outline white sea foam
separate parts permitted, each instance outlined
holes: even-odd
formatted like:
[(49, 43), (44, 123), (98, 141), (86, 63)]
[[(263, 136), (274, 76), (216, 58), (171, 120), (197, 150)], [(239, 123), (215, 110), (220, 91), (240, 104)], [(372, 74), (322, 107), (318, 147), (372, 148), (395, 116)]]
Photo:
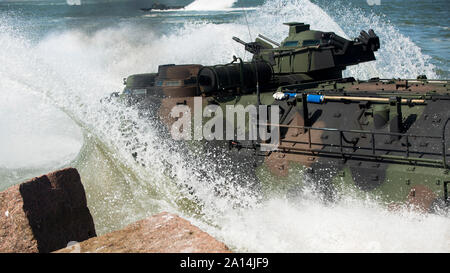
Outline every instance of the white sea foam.
[(82, 4), (81, 0), (66, 0), (67, 5), (74, 6), (80, 6)]
[(235, 210), (224, 216), (221, 229), (215, 234), (233, 246), (238, 246), (250, 252), (401, 252), (447, 252), (450, 248), (450, 236), (449, 219), (434, 215), (421, 215), (416, 213), (404, 211), (394, 212), (388, 211), (373, 202), (349, 198), (331, 206), (327, 206), (315, 200), (302, 200), (298, 202), (281, 198), (275, 198), (261, 204), (259, 207), (240, 211)]
[(196, 0), (184, 8), (187, 10), (199, 10), (197, 11), (204, 10), (222, 10), (232, 8), (232, 6), (238, 1), (236, 0), (213, 0), (215, 1), (207, 0)]

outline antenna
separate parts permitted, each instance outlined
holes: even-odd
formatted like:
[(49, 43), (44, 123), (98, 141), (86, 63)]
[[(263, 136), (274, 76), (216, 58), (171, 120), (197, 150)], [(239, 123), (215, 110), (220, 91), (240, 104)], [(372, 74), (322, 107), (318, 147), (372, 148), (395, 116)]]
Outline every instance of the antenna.
[[(259, 119), (260, 121), (259, 111), (261, 103), (260, 95), (260, 91), (258, 67), (258, 66), (255, 60), (253, 63), (254, 63), (256, 76), (256, 83), (257, 103), (257, 122), (256, 131), (257, 129), (256, 136), (256, 142), (259, 142)], [(250, 38), (250, 41), (253, 41), (247, 17), (247, 13), (245, 9), (244, 8), (244, 13), (247, 26)], [(258, 55), (259, 53), (259, 48), (254, 54), (254, 55)]]
[(245, 8), (244, 11), (244, 15), (246, 22), (249, 34), (250, 40), (251, 42), (253, 39), (251, 33), (251, 32), (248, 21), (247, 17), (247, 13)]

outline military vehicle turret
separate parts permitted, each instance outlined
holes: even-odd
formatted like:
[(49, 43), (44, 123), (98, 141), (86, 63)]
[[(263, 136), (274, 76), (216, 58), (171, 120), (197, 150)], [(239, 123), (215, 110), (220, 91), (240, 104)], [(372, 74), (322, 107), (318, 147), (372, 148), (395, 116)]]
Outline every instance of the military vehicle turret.
[[(211, 142), (220, 143), (234, 161), (243, 160), (246, 169), (251, 169), (257, 177), (263, 190), (270, 192), (301, 192), (304, 187), (312, 187), (322, 193), (327, 200), (349, 192), (365, 195), (372, 194), (390, 206), (406, 203), (429, 211), (448, 206), (449, 201), (448, 192), (450, 181), (450, 125), (450, 88), (448, 80), (428, 80), (425, 75), (414, 79), (381, 79), (357, 80), (352, 77), (342, 78), (342, 72), (348, 66), (375, 60), (375, 53), (380, 47), (379, 37), (372, 30), (364, 31), (355, 40), (348, 40), (333, 33), (311, 30), (307, 24), (293, 22), (285, 24), (289, 27), (289, 36), (280, 43), (261, 35), (253, 42), (247, 43), (235, 37), (254, 57), (249, 63), (234, 57), (232, 63), (212, 66), (192, 65), (161, 65), (157, 73), (129, 76), (122, 96), (131, 104), (158, 117), (169, 128), (178, 120), (169, 114), (175, 106), (187, 106), (194, 113), (199, 106), (202, 112), (209, 106), (219, 107), (225, 114), (229, 106), (265, 106), (271, 109), (278, 109), (277, 123), (267, 114), (257, 112), (258, 118), (256, 124), (245, 125), (246, 136), (251, 135), (252, 128), (256, 127), (256, 138), (250, 139), (236, 133), (239, 128), (233, 128), (233, 133)], [(261, 127), (270, 133), (278, 132), (278, 138), (262, 138)], [(228, 124), (234, 124), (234, 114), (225, 117), (223, 129)], [(133, 84), (140, 76), (145, 86)], [(200, 99), (200, 104), (196, 104), (195, 98)]]

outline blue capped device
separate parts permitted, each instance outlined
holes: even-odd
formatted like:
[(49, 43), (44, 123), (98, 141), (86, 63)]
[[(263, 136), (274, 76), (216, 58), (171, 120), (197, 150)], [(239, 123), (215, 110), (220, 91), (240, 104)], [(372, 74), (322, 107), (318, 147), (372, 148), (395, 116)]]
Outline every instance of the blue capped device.
[(308, 94), (307, 97), (307, 102), (312, 103), (318, 103), (320, 104), (324, 102), (324, 95), (318, 95)]

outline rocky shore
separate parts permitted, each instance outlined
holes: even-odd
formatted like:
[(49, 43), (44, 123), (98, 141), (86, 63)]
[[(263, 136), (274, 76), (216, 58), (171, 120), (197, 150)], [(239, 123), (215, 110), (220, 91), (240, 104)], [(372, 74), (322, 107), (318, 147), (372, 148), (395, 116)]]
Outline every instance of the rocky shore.
[(67, 168), (38, 177), (12, 187), (0, 193), (0, 253), (47, 253), (51, 252), (62, 253), (203, 253), (225, 253), (230, 252), (228, 247), (186, 220), (176, 215), (164, 212), (132, 224), (121, 230), (116, 231), (97, 237), (94, 222), (87, 205), (85, 191), (78, 170), (71, 168)]

